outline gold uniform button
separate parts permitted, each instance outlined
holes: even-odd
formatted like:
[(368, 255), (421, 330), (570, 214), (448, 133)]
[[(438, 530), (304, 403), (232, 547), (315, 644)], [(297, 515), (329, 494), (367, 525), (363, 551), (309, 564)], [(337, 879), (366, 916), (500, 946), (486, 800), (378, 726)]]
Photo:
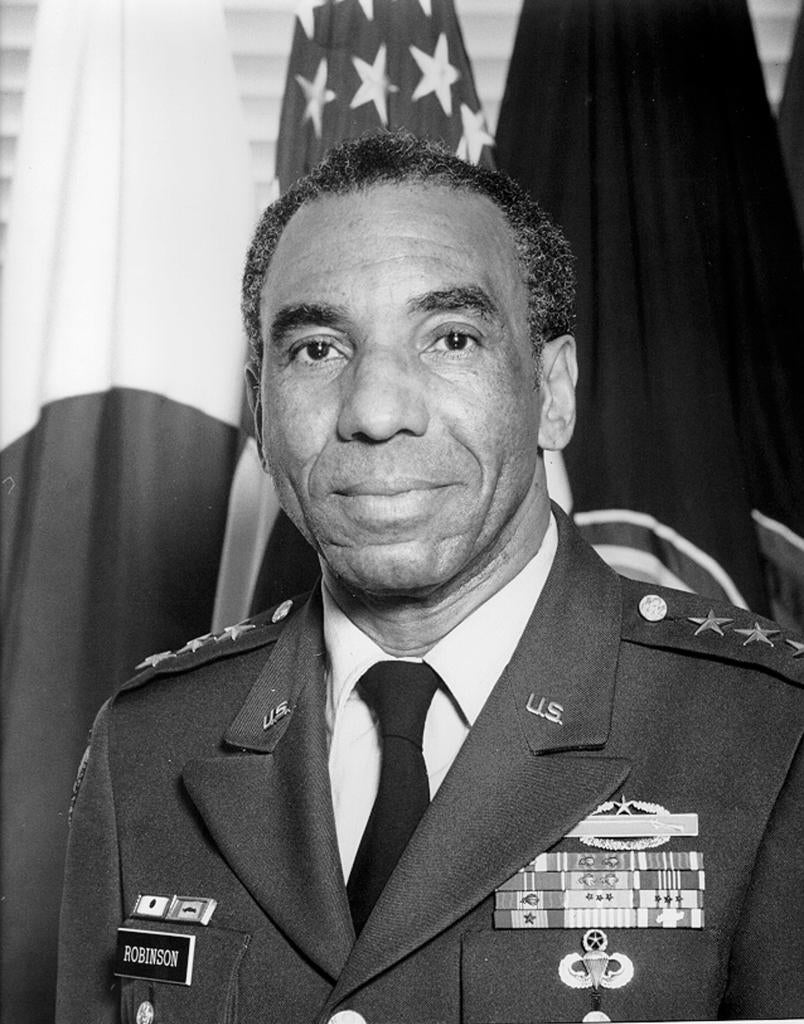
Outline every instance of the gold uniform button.
[(155, 1018), (155, 1013), (153, 1005), (148, 1001), (142, 1001), (137, 1010), (135, 1020), (137, 1024), (152, 1024)]
[(274, 611), (271, 619), (272, 623), (276, 623), (284, 619), (289, 613), (293, 605), (293, 600), (287, 599), (280, 604)]
[(367, 1024), (366, 1020), (362, 1014), (356, 1011), (347, 1009), (337, 1012), (329, 1018), (328, 1024)]
[(666, 602), (661, 596), (654, 594), (648, 594), (643, 597), (639, 603), (638, 609), (642, 617), (649, 622), (658, 622), (663, 620), (666, 616), (668, 612), (668, 608)]

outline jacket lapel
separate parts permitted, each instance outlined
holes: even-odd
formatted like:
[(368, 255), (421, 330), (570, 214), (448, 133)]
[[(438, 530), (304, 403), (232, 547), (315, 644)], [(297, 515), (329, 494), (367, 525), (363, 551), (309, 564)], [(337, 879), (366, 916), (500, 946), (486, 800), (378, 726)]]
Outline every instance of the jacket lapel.
[(356, 943), (354, 937), (336, 841), (328, 770), (324, 712), (326, 700), (320, 598), (313, 599), (286, 627), (244, 705), (223, 738), (232, 751), (189, 763), (183, 772), (186, 788), (227, 862), (276, 925), (335, 982), (332, 1005), (460, 919), (531, 858), (550, 847), (622, 785), (631, 767), (627, 761), (597, 754), (605, 745), (610, 728), (620, 631), (620, 582), (585, 544), (558, 509), (559, 550), (541, 598), (514, 657), (492, 693)]
[(333, 1004), (461, 918), (531, 858), (550, 847), (622, 785), (630, 769), (629, 762), (595, 753), (605, 746), (610, 727), (620, 632), (620, 582), (583, 542), (559, 512), (559, 551), (541, 598), (514, 657), (495, 688), (361, 933), (331, 999)]
[(325, 690), (320, 598), (314, 598), (288, 623), (241, 710), (224, 735), (224, 742), (235, 751), (187, 763), (183, 775), (186, 788), (225, 859), (258, 903), (285, 935), (333, 979), (340, 973), (354, 939), (337, 846), (331, 799), (324, 718)]

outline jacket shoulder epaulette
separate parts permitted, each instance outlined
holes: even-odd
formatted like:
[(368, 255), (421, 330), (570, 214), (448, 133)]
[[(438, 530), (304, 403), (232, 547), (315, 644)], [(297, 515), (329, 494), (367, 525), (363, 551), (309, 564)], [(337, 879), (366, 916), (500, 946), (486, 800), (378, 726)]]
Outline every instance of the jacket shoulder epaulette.
[(180, 648), (174, 651), (167, 650), (150, 655), (136, 666), (136, 674), (121, 686), (118, 692), (122, 693), (137, 688), (158, 677), (185, 673), (205, 664), (275, 643), (292, 617), (306, 602), (307, 594), (284, 600), (266, 611), (227, 627), (218, 633), (208, 633), (188, 641)]
[(638, 582), (623, 578), (622, 638), (625, 642), (681, 652), (694, 656), (722, 660), (750, 668), (764, 670), (799, 686), (804, 686), (804, 636), (751, 611), (690, 593)]

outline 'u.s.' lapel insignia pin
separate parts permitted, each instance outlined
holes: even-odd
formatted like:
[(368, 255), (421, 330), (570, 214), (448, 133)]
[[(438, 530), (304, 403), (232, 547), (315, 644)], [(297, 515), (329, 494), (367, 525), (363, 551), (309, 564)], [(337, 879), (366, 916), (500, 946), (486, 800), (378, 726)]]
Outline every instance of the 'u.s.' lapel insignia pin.
[(562, 726), (564, 725), (563, 719), (564, 707), (558, 702), (543, 696), (537, 698), (535, 693), (531, 693), (526, 704), (526, 710), (532, 714), (542, 718), (551, 723)]
[(280, 720), (293, 712), (286, 700), (270, 708), (267, 713), (263, 716), (262, 729), (266, 731), (276, 724)]

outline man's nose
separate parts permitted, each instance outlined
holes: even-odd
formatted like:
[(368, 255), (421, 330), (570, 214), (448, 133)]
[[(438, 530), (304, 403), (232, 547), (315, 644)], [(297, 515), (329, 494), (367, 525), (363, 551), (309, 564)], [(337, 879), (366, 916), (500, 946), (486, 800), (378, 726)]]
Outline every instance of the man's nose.
[(400, 433), (421, 436), (426, 432), (429, 420), (425, 388), (417, 355), (402, 351), (382, 350), (361, 353), (354, 361), (344, 380), (338, 427), (339, 434), (344, 440), (385, 441)]

